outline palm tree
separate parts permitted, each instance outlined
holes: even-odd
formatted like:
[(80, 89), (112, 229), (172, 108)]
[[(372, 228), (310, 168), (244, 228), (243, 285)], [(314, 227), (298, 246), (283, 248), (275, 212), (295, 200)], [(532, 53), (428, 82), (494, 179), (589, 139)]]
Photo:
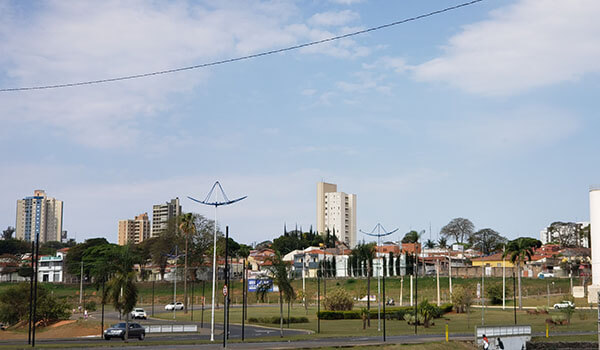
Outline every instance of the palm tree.
[(194, 235), (196, 231), (195, 220), (193, 213), (187, 213), (180, 216), (179, 227), (180, 231), (184, 233), (185, 237), (185, 245), (184, 268), (184, 314), (187, 314), (188, 310), (188, 297), (187, 290), (188, 268), (188, 243), (190, 235)]
[(435, 248), (435, 244), (436, 245), (434, 241), (430, 239), (428, 239), (425, 243), (426, 248), (431, 249)]
[(107, 285), (108, 289), (107, 293), (112, 301), (114, 306), (121, 314), (125, 313), (126, 317), (126, 327), (124, 339), (127, 343), (129, 332), (129, 316), (137, 301), (138, 291), (136, 284), (134, 283), (136, 275), (135, 271), (133, 270), (134, 260), (130, 250), (129, 246), (123, 246), (120, 250), (114, 266), (116, 271), (108, 282)]
[[(353, 250), (352, 253), (359, 258), (359, 260), (365, 261), (367, 266), (367, 309), (370, 313), (370, 282), (372, 274), (372, 266), (373, 260), (375, 256), (375, 243), (370, 243), (366, 244), (362, 243), (357, 245)], [(370, 316), (367, 319), (368, 326), (370, 327)]]
[(510, 256), (510, 261), (514, 264), (516, 263), (517, 267), (518, 283), (519, 305), (519, 310), (522, 310), (521, 276), (521, 265), (526, 259), (530, 261), (532, 256), (534, 253), (534, 248), (541, 247), (541, 242), (536, 239), (526, 237), (522, 237), (509, 242), (506, 246), (505, 252), (503, 253), (503, 257)]
[(289, 303), (292, 299), (294, 295), (294, 291), (289, 274), (290, 269), (290, 265), (283, 261), (282, 257), (280, 253), (275, 253), (277, 254), (269, 259), (272, 265), (268, 267), (270, 271), (273, 278), (273, 282), (278, 285), (279, 291), (280, 315), (280, 336), (283, 337), (283, 304), (284, 298)]

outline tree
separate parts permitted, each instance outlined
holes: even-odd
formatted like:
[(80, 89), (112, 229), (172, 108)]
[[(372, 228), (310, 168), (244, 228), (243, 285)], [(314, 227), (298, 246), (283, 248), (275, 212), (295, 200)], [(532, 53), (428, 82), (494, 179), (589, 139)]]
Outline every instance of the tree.
[(535, 249), (541, 247), (541, 242), (537, 239), (526, 237), (521, 237), (509, 242), (506, 246), (505, 252), (503, 253), (503, 257), (509, 256), (512, 263), (517, 265), (518, 286), (519, 302), (519, 310), (522, 310), (521, 276), (521, 265), (526, 259), (530, 261)]
[(401, 242), (402, 243), (414, 243), (418, 242), (421, 236), (424, 231), (420, 231), (422, 232), (420, 233), (414, 230), (410, 230), (412, 231), (407, 232), (403, 238)]
[(448, 248), (447, 239), (446, 237), (440, 237), (438, 240), (438, 247), (443, 249)]
[[(370, 243), (366, 244), (362, 243), (358, 244), (351, 253), (358, 257), (359, 261), (363, 261), (366, 265), (367, 285), (367, 310), (371, 311), (370, 310), (370, 285), (372, 274), (372, 268), (373, 260), (375, 256), (375, 243)], [(367, 321), (370, 328), (370, 317)]]
[[(16, 285), (12, 285), (0, 292), (0, 322), (12, 325), (27, 320), (29, 316), (29, 291), (30, 287), (29, 283), (21, 283)], [(59, 299), (49, 292), (47, 287), (40, 283), (37, 292), (37, 297), (36, 320), (43, 325), (48, 325), (57, 321), (67, 319), (71, 316), (70, 309), (70, 305), (63, 299)]]
[(474, 231), (474, 227), (473, 223), (469, 220), (464, 218), (454, 218), (446, 225), (441, 229), (440, 233), (442, 237), (451, 238), (458, 243), (464, 243), (466, 238), (468, 240)]
[(421, 315), (423, 320), (423, 324), (425, 328), (428, 328), (432, 319), (439, 315), (439, 309), (434, 305), (429, 303), (427, 299), (424, 299), (418, 306), (418, 311), (420, 315)]
[[(67, 272), (72, 275), (80, 276), (81, 262), (85, 251), (89, 248), (95, 246), (109, 244), (109, 242), (104, 238), (92, 238), (86, 240), (83, 243), (77, 244), (69, 249), (69, 252), (66, 257), (66, 262)], [(84, 276), (82, 277), (89, 276), (89, 266), (84, 266)]]
[(188, 302), (187, 286), (188, 274), (188, 248), (190, 236), (196, 233), (195, 219), (192, 213), (187, 213), (180, 216), (179, 221), (179, 230), (184, 234), (185, 238), (185, 246), (184, 269), (184, 314), (187, 314)]
[(433, 240), (429, 239), (425, 242), (425, 247), (429, 249), (431, 249), (435, 248), (435, 242)]
[(506, 243), (507, 239), (494, 230), (490, 228), (484, 228), (472, 234), (469, 238), (469, 242), (473, 248), (479, 250), (485, 255), (501, 250)]
[(125, 313), (126, 317), (126, 332), (125, 330), (124, 340), (127, 341), (129, 333), (129, 319), (130, 313), (135, 306), (138, 296), (138, 290), (135, 282), (135, 271), (133, 270), (134, 260), (129, 246), (123, 246), (120, 250), (118, 260), (116, 260), (114, 266), (116, 271), (109, 281), (108, 284), (108, 292), (114, 306), (121, 314)]
[(289, 275), (290, 267), (282, 258), (281, 254), (277, 253), (268, 260), (273, 264), (269, 267), (274, 283), (278, 286), (279, 290), (280, 316), (280, 336), (283, 337), (283, 307), (284, 297), (289, 305), (294, 296), (294, 290)]
[(3, 254), (22, 255), (31, 251), (31, 242), (15, 239), (10, 239), (6, 240), (0, 240), (0, 255)]
[(2, 235), (2, 239), (4, 240), (8, 240), (12, 239), (12, 235), (14, 234), (15, 230), (15, 228), (10, 226), (8, 226), (6, 230), (3, 230)]
[(582, 239), (587, 238), (588, 242), (590, 242), (589, 238), (590, 228), (589, 224), (584, 227), (582, 223), (567, 222), (553, 222), (547, 229), (548, 233), (552, 238), (556, 238), (558, 244), (563, 247), (581, 247)]

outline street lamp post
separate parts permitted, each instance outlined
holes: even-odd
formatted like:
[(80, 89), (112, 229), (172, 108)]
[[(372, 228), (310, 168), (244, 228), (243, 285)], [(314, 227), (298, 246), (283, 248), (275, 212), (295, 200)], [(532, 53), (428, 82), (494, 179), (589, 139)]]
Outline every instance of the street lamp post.
[[(229, 205), (240, 201), (248, 197), (246, 196), (231, 200), (228, 199), (219, 181), (216, 181), (207, 195), (204, 200), (198, 200), (188, 196), (188, 198), (201, 204), (215, 206), (214, 234), (213, 237), (213, 267), (212, 294), (211, 317), (211, 331), (210, 342), (214, 341), (214, 332), (215, 310), (216, 277), (216, 252), (217, 230), (217, 207), (222, 206)], [(209, 201), (217, 185), (224, 200), (219, 201), (217, 197), (218, 193), (215, 192), (215, 196), (214, 201)]]

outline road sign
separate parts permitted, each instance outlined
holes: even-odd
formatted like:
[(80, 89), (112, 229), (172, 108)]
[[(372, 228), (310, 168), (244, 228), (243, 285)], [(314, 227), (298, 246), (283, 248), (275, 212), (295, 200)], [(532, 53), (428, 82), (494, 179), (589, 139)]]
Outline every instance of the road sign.
[(227, 285), (224, 285), (223, 287), (223, 291), (222, 291), (224, 296), (227, 296), (228, 292), (228, 288)]

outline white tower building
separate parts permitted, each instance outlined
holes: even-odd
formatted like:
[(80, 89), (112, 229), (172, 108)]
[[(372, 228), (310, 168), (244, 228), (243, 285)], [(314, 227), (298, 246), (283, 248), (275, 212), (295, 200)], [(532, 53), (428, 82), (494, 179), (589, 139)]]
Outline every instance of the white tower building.
[(347, 194), (343, 192), (337, 192), (337, 185), (320, 182), (317, 185), (317, 229), (319, 233), (324, 234), (328, 229), (331, 234), (335, 233), (338, 240), (345, 243), (352, 248), (356, 245), (357, 230), (356, 229), (356, 194)]
[(591, 303), (598, 303), (598, 291), (600, 291), (600, 186), (596, 187), (591, 187), (589, 192), (590, 210), (590, 220), (591, 230), (590, 234), (591, 238), (591, 251), (592, 283), (588, 288), (588, 301)]

